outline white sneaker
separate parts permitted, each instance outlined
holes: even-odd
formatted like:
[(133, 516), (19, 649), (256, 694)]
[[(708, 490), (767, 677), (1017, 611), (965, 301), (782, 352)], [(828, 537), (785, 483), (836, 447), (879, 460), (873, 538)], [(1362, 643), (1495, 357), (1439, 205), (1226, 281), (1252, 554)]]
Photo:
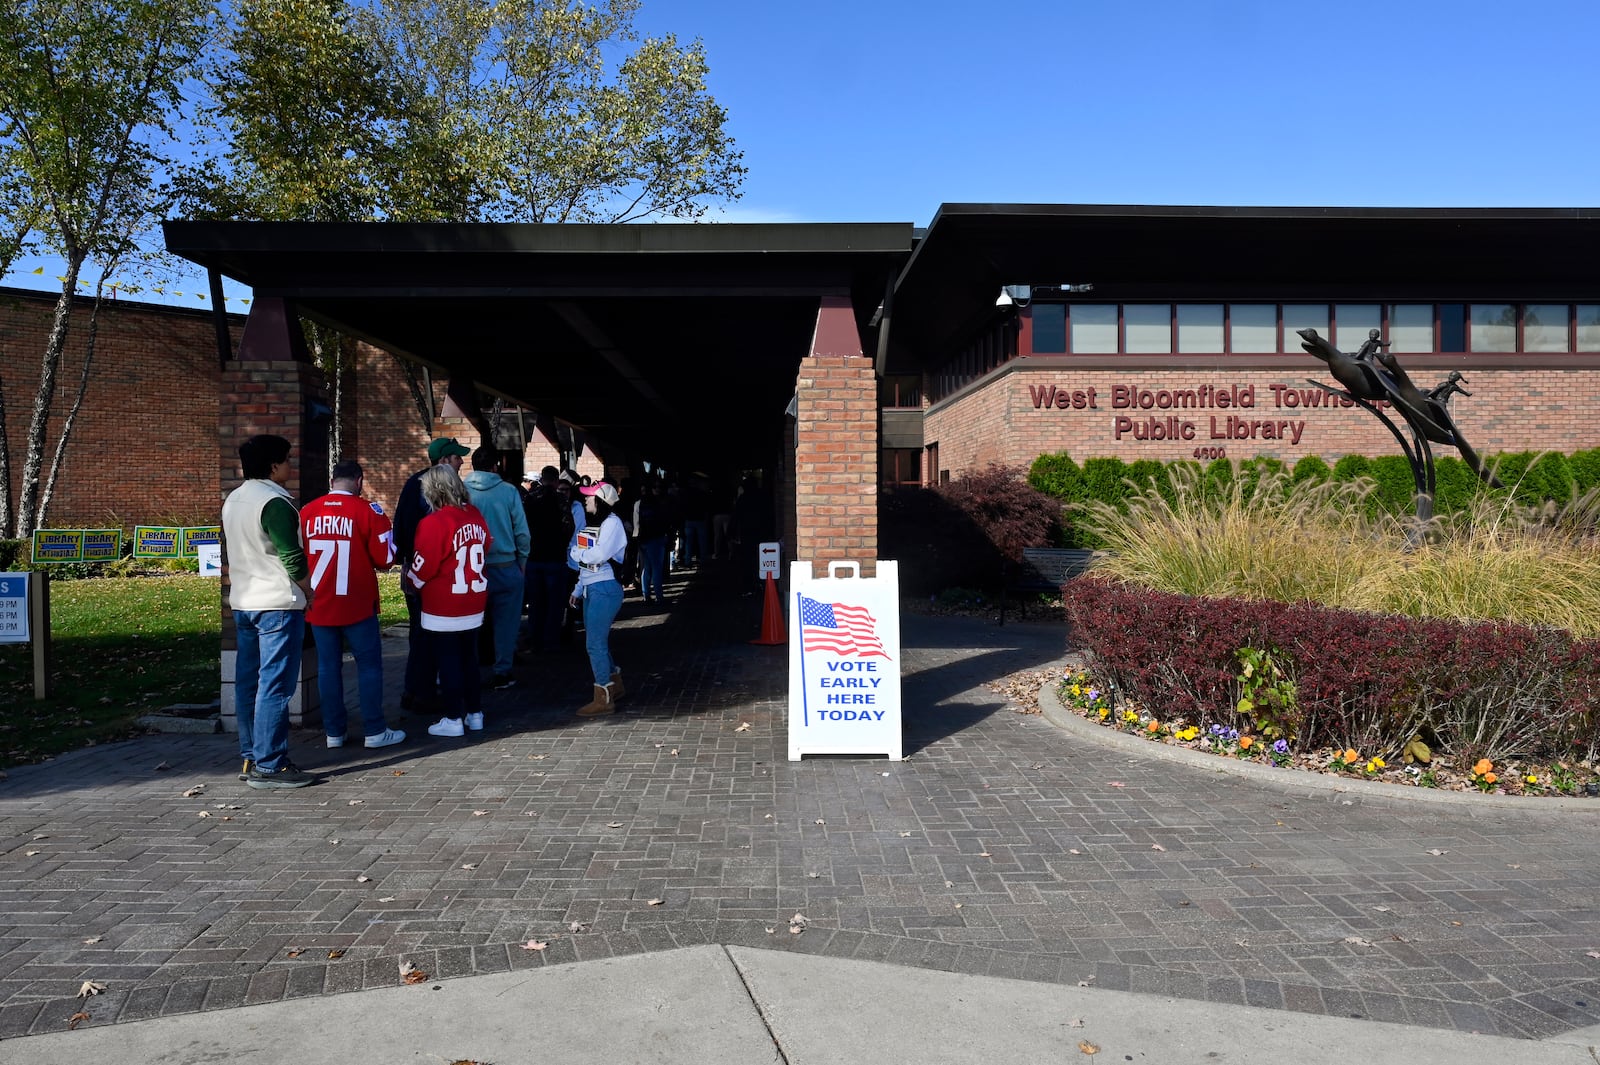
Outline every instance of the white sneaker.
[(484, 718), (482, 712), (476, 713), (467, 713), (465, 716), (465, 729), (473, 731), (481, 731), (484, 727)]
[(443, 717), (435, 724), (429, 726), (427, 730), (430, 735), (441, 737), (460, 737), (464, 735), (464, 730), (462, 720), (458, 718)]
[(341, 748), (345, 742), (345, 736), (337, 736), (329, 735), (325, 737), (327, 748)]
[(406, 733), (401, 730), (389, 728), (382, 733), (365, 737), (364, 743), (366, 748), (380, 748), (400, 743), (405, 739)]

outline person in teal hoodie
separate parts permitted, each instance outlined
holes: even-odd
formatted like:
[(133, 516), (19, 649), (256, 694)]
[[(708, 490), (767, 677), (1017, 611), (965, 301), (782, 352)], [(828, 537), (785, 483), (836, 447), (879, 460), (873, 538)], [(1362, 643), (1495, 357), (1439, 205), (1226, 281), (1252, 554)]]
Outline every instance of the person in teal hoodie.
[(491, 539), (484, 572), (489, 584), (486, 616), (490, 627), (494, 650), (493, 673), (488, 685), (492, 690), (514, 687), (513, 660), (520, 621), (524, 589), (524, 573), (529, 555), (531, 541), (520, 492), (501, 476), (502, 460), (497, 450), (485, 444), (472, 453), (473, 470), (463, 480), (473, 504), (484, 516)]

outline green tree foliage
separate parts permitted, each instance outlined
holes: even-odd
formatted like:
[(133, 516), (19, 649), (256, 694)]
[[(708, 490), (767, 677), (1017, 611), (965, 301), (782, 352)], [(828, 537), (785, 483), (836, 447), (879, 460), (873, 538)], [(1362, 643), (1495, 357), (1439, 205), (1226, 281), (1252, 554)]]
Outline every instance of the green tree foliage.
[[(14, 524), (18, 536), (27, 536), (44, 518), (71, 428), (70, 412), (59, 431), (50, 480), (42, 492), (40, 483), (52, 406), (73, 303), (86, 262), (99, 265), (102, 285), (108, 273), (138, 250), (139, 239), (171, 203), (170, 117), (183, 112), (183, 87), (211, 30), (211, 0), (15, 0), (0, 6), (0, 150), (13, 178), (0, 186), (6, 201), (0, 217), (29, 212), (41, 245), (65, 261), (65, 274), (45, 346), (29, 427)], [(92, 314), (74, 414), (88, 379), (94, 326)], [(11, 495), (9, 469), (1, 469), (0, 495)]]
[(1576, 491), (1581, 495), (1600, 486), (1600, 448), (1577, 451), (1569, 457), (1568, 462), (1572, 473)]

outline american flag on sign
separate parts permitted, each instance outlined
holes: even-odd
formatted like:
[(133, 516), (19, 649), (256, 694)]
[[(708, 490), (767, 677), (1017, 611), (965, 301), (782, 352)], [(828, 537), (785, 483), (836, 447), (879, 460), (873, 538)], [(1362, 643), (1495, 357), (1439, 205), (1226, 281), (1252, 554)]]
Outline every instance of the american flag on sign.
[(821, 602), (801, 595), (800, 600), (800, 619), (803, 649), (807, 651), (819, 650), (860, 657), (889, 657), (884, 646), (877, 636), (875, 620), (865, 608), (843, 604)]

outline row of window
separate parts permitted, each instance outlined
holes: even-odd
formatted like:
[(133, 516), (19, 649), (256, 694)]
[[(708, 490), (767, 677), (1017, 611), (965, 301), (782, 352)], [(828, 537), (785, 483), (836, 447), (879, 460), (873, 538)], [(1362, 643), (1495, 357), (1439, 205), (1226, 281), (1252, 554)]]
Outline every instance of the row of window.
[(1301, 350), (1297, 331), (1310, 326), (1343, 350), (1355, 351), (1376, 328), (1394, 353), (1473, 352), (1495, 353), (1600, 351), (1600, 304), (1513, 303), (1443, 304), (1311, 303), (1075, 304), (1034, 304), (1031, 309), (1033, 354), (1068, 353), (1272, 353)]

